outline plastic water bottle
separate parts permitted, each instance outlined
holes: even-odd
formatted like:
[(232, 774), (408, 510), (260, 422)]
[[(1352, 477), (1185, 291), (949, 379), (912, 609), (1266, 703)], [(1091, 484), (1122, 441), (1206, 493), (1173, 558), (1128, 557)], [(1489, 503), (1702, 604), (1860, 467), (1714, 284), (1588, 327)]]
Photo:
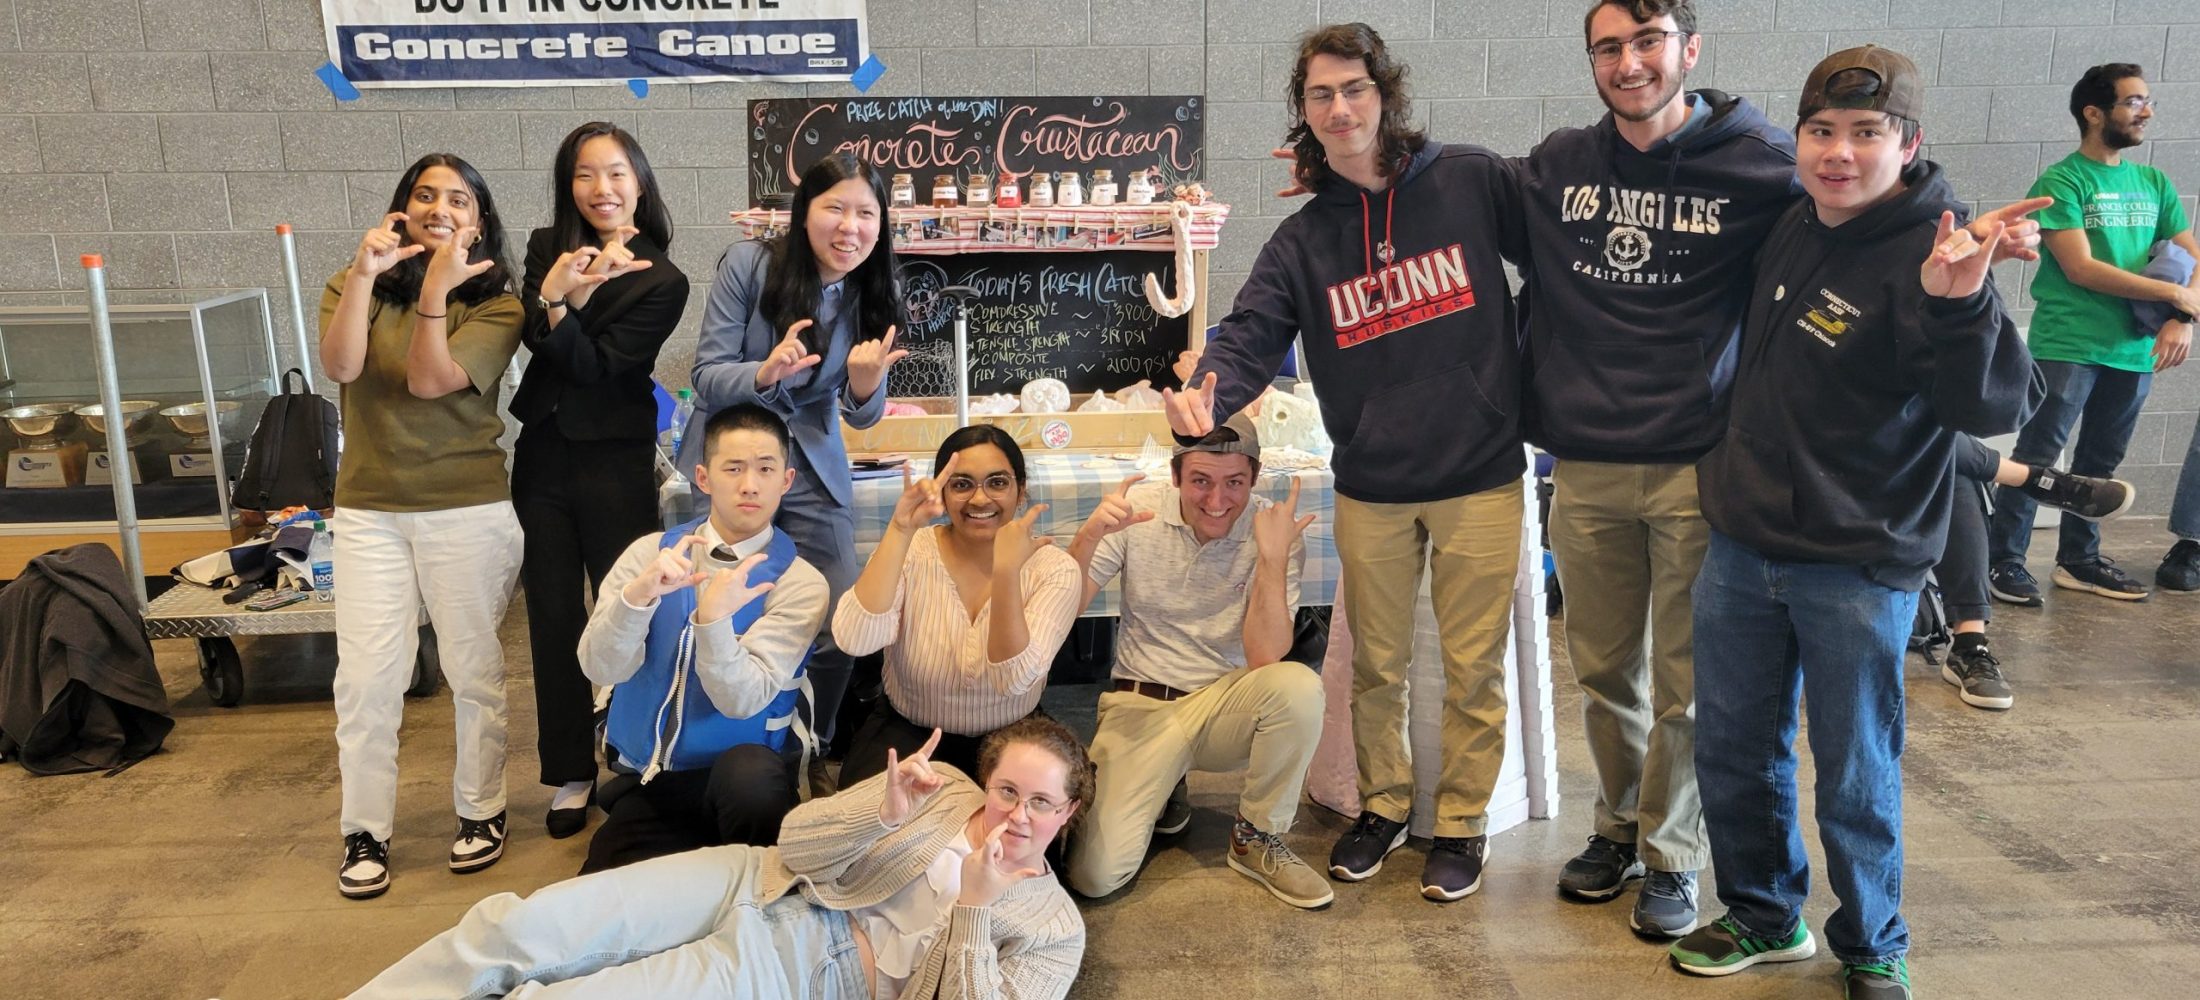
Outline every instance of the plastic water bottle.
[(318, 600), (333, 600), (334, 577), (333, 564), (333, 539), (326, 521), (316, 521), (308, 552), (312, 586)]
[(687, 388), (678, 390), (672, 417), (672, 424), (669, 430), (669, 446), (672, 459), (677, 464), (685, 431), (695, 409), (692, 390)]

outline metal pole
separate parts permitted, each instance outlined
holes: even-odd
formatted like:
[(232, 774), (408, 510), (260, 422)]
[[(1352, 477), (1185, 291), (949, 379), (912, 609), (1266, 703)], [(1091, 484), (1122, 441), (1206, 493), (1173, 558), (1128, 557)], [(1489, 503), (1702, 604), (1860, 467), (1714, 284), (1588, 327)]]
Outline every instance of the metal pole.
[(954, 300), (956, 310), (953, 328), (954, 342), (954, 362), (956, 377), (955, 411), (958, 428), (970, 425), (969, 398), (971, 393), (968, 334), (968, 311), (970, 298), (977, 294), (977, 288), (957, 285), (941, 288), (941, 294)]
[(133, 484), (135, 474), (134, 461), (126, 440), (113, 332), (108, 305), (102, 257), (97, 254), (83, 254), (79, 261), (85, 269), (94, 331), (95, 357), (102, 411), (106, 418), (106, 435), (116, 518), (121, 540), (123, 564), (141, 611), (148, 605)]
[(231, 482), (228, 478), (224, 434), (220, 424), (221, 411), (213, 382), (202, 312), (195, 309), (191, 313), (191, 327), (202, 395), (205, 402), (208, 434), (215, 471), (215, 484), (224, 530), (233, 529), (237, 522), (232, 509), (231, 496)]
[[(309, 337), (306, 330), (301, 284), (293, 232), (289, 224), (279, 224), (276, 228), (283, 250), (285, 275), (290, 297), (292, 321), (297, 353), (297, 365), (304, 374), (307, 391), (314, 391), (314, 370)], [(279, 370), (275, 376), (280, 380)]]

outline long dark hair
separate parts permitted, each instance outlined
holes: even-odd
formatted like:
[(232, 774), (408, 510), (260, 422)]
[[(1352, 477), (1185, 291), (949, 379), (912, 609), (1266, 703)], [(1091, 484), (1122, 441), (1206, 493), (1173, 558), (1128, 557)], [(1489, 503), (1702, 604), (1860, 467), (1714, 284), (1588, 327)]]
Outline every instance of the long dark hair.
[(640, 189), (641, 199), (635, 207), (633, 225), (660, 249), (670, 249), (674, 227), (653, 171), (636, 137), (611, 122), (593, 121), (581, 125), (566, 136), (556, 151), (552, 178), (553, 230), (554, 245), (563, 252), (598, 244), (599, 237), (594, 226), (586, 221), (574, 201), (572, 186), (581, 147), (592, 138), (609, 137), (620, 143)]
[[(868, 184), (882, 212), (874, 250), (847, 278), (860, 308), (855, 340), (860, 342), (884, 338), (889, 327), (905, 322), (903, 305), (897, 288), (891, 227), (885, 215), (889, 199), (885, 176), (846, 152), (828, 155), (805, 171), (792, 200), (790, 229), (772, 244), (772, 255), (761, 297), (761, 313), (782, 335), (797, 321), (816, 318), (822, 292), (816, 256), (807, 236), (806, 217), (813, 200), (842, 181), (854, 179)], [(826, 332), (813, 326), (804, 330), (799, 339), (813, 353), (823, 354)]]
[(1377, 86), (1383, 107), (1378, 127), (1380, 175), (1395, 177), (1426, 142), (1425, 134), (1413, 126), (1410, 103), (1405, 82), (1409, 67), (1393, 58), (1377, 31), (1365, 23), (1355, 22), (1316, 28), (1301, 37), (1296, 63), (1287, 85), (1290, 127), (1284, 142), (1294, 148), (1296, 158), (1295, 175), (1317, 184), (1332, 175), (1325, 151), (1305, 118), (1304, 95), (1308, 64), (1314, 56), (1324, 54), (1365, 63), (1369, 77)]
[[(386, 212), (405, 212), (413, 190), (425, 170), (439, 166), (455, 171), (474, 197), (481, 241), (471, 249), (470, 260), (493, 260), (495, 265), (461, 285), (451, 296), (470, 306), (510, 291), (511, 273), (507, 266), (504, 228), (487, 184), (479, 172), (462, 158), (446, 153), (428, 153), (415, 162), (402, 174)], [(400, 262), (377, 277), (373, 287), (376, 300), (409, 309), (416, 304), (423, 281), (429, 253), (420, 253)], [(405, 227), (398, 229), (406, 244), (414, 242)]]
[(992, 445), (1004, 453), (1021, 492), (1028, 479), (1023, 453), (1013, 437), (994, 424), (980, 423), (959, 428), (944, 439), (937, 452), (932, 467), (932, 475), (937, 476), (950, 458), (961, 451), (980, 445)]

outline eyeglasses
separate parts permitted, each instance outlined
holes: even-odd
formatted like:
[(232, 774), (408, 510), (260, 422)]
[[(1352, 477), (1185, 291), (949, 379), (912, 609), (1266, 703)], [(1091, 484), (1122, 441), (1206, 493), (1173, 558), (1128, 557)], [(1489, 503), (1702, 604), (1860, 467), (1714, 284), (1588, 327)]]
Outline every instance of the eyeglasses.
[(1618, 62), (1623, 48), (1631, 51), (1640, 59), (1648, 60), (1661, 52), (1669, 37), (1685, 37), (1690, 33), (1678, 30), (1645, 32), (1623, 41), (1607, 41), (1588, 46), (1585, 50), (1590, 56), (1594, 65), (1608, 66)]
[(1018, 481), (1012, 476), (1004, 473), (990, 476), (981, 483), (972, 477), (959, 475), (949, 478), (945, 484), (945, 492), (950, 496), (960, 499), (967, 498), (982, 487), (986, 493), (997, 499), (1007, 499), (1014, 495)]
[(1379, 89), (1376, 83), (1370, 80), (1361, 80), (1340, 88), (1318, 87), (1307, 89), (1302, 96), (1304, 104), (1316, 108), (1325, 108), (1335, 97), (1342, 96), (1347, 103), (1356, 104)]
[(2146, 110), (2152, 110), (2156, 105), (2156, 100), (2149, 96), (2140, 96), (2136, 95), (2111, 102), (2111, 107), (2118, 107), (2135, 112)]
[(1000, 785), (992, 785), (987, 789), (993, 801), (1010, 813), (1021, 803), (1028, 815), (1035, 819), (1050, 819), (1067, 805), (1039, 795), (1020, 798), (1013, 789)]

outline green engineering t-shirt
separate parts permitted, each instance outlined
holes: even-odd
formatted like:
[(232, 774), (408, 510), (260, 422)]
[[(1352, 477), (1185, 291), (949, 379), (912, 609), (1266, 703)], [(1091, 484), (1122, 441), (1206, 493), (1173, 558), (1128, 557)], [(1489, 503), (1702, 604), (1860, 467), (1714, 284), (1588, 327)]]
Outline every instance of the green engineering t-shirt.
[[(2027, 197), (2052, 196), (2056, 203), (2034, 215), (2045, 230), (2084, 229), (2093, 258), (2134, 274), (2144, 269), (2153, 243), (2185, 231), (2189, 224), (2172, 185), (2159, 169), (2126, 161), (2112, 168), (2075, 152), (2043, 171)], [(2128, 300), (2079, 287), (2071, 282), (2051, 254), (2042, 254), (2031, 289), (2036, 304), (2027, 339), (2032, 353), (2039, 360), (2083, 363), (2136, 372), (2152, 372), (2154, 336), (2137, 331)]]

